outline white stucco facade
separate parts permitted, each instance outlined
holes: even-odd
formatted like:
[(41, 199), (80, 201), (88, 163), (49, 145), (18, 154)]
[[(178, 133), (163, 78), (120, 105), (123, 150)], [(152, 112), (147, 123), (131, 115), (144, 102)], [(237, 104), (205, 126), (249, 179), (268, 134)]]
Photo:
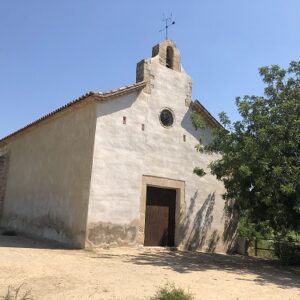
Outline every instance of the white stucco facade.
[[(195, 130), (190, 119), (191, 109), (189, 104), (191, 100), (191, 79), (183, 69), (176, 71), (165, 67), (160, 61), (158, 55), (144, 62), (150, 74), (150, 89), (145, 89), (141, 92), (128, 94), (121, 97), (97, 104), (96, 112), (97, 118), (94, 148), (94, 153), (88, 215), (88, 228), (87, 241), (89, 245), (118, 245), (143, 244), (143, 227), (140, 208), (141, 206), (143, 176), (157, 177), (163, 179), (170, 179), (184, 182), (185, 186), (184, 195), (184, 217), (176, 224), (179, 236), (176, 246), (181, 248), (204, 249), (211, 247), (220, 252), (226, 251), (227, 243), (223, 238), (224, 228), (224, 201), (222, 197), (224, 190), (223, 184), (210, 174), (201, 178), (192, 173), (195, 167), (201, 167), (207, 169), (209, 162), (216, 158), (216, 156), (196, 153), (195, 147), (201, 137), (202, 142), (207, 142), (210, 137), (210, 130)], [(163, 127), (159, 119), (160, 112), (164, 108), (168, 108), (173, 111), (175, 119), (173, 126), (169, 128)], [(123, 118), (126, 118), (126, 124), (123, 124)]]
[[(37, 236), (55, 240), (76, 247), (129, 246), (144, 245), (145, 229), (146, 192), (148, 186), (176, 189), (175, 246), (184, 249), (224, 252), (231, 248), (235, 230), (230, 218), (224, 214), (223, 184), (208, 172), (208, 164), (218, 156), (198, 153), (195, 148), (201, 138), (202, 143), (207, 143), (211, 138), (211, 126), (220, 126), (204, 108), (203, 112), (209, 125), (207, 129), (195, 130), (191, 121), (191, 114), (194, 109), (192, 99), (192, 80), (182, 67), (180, 61), (180, 53), (172, 41), (167, 40), (154, 47), (152, 53), (152, 57), (137, 64), (137, 84), (108, 93), (92, 93), (73, 102), (24, 129), (0, 141), (0, 226)], [(165, 107), (173, 113), (174, 121), (172, 126), (167, 128), (162, 125), (159, 118), (161, 112)], [(200, 178), (192, 172), (196, 166), (206, 169), (208, 174)], [(168, 51), (173, 55), (171, 61), (165, 56)]]
[(95, 113), (94, 104), (89, 104), (75, 110), (68, 111), (58, 118), (52, 119), (13, 139), (6, 147), (9, 152), (9, 164), (1, 225), (8, 228), (37, 237), (42, 237), (60, 242), (64, 244), (76, 247), (83, 247), (85, 239), (88, 202), (95, 127)]

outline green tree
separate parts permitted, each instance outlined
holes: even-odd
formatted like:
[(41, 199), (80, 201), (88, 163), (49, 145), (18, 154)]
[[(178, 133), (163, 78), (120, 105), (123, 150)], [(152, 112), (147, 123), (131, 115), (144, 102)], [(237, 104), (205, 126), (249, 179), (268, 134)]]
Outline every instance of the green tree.
[[(223, 199), (234, 199), (234, 207), (242, 218), (251, 223), (259, 224), (265, 228), (269, 226), (277, 237), (284, 238), (292, 229), (299, 232), (300, 228), (300, 62), (291, 62), (289, 68), (283, 69), (276, 65), (260, 68), (259, 72), (265, 84), (264, 96), (252, 96), (236, 97), (237, 108), (242, 119), (232, 123), (224, 112), (219, 114), (223, 128), (214, 129), (214, 138), (211, 144), (204, 146), (198, 145), (197, 150), (201, 152), (216, 152), (222, 154), (222, 158), (213, 162), (209, 165), (212, 174), (224, 183), (226, 190)], [(201, 175), (205, 174), (203, 170), (196, 168), (195, 173)], [(199, 128), (200, 121), (192, 120), (195, 126)]]

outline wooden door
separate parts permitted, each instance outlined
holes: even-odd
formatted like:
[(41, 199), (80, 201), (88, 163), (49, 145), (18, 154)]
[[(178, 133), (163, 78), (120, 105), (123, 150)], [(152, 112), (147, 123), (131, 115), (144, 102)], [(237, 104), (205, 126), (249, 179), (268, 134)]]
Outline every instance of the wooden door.
[(166, 189), (154, 187), (147, 187), (146, 209), (145, 224), (145, 237), (144, 246), (174, 246), (175, 226), (175, 219), (176, 197), (176, 190), (172, 189)]

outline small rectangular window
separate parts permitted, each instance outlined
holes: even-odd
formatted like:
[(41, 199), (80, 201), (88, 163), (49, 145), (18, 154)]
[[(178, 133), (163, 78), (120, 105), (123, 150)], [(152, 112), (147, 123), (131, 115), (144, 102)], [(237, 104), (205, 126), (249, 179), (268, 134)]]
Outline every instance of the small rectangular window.
[(143, 123), (141, 126), (141, 130), (144, 131), (145, 129), (145, 125)]
[(183, 141), (186, 142), (186, 135), (183, 135)]
[(126, 116), (123, 116), (123, 124), (126, 124)]

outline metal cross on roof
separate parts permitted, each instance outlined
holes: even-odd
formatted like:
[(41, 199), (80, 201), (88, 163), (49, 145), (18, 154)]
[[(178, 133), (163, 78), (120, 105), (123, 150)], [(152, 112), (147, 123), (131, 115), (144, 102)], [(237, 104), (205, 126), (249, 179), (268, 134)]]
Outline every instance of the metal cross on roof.
[(170, 16), (171, 17), (166, 18), (164, 14), (163, 15), (163, 20), (161, 21), (165, 22), (165, 24), (164, 28), (159, 31), (160, 32), (164, 31), (165, 29), (166, 34), (165, 38), (167, 41), (168, 37), (168, 28), (176, 23), (174, 22), (176, 21), (172, 21), (172, 12)]

